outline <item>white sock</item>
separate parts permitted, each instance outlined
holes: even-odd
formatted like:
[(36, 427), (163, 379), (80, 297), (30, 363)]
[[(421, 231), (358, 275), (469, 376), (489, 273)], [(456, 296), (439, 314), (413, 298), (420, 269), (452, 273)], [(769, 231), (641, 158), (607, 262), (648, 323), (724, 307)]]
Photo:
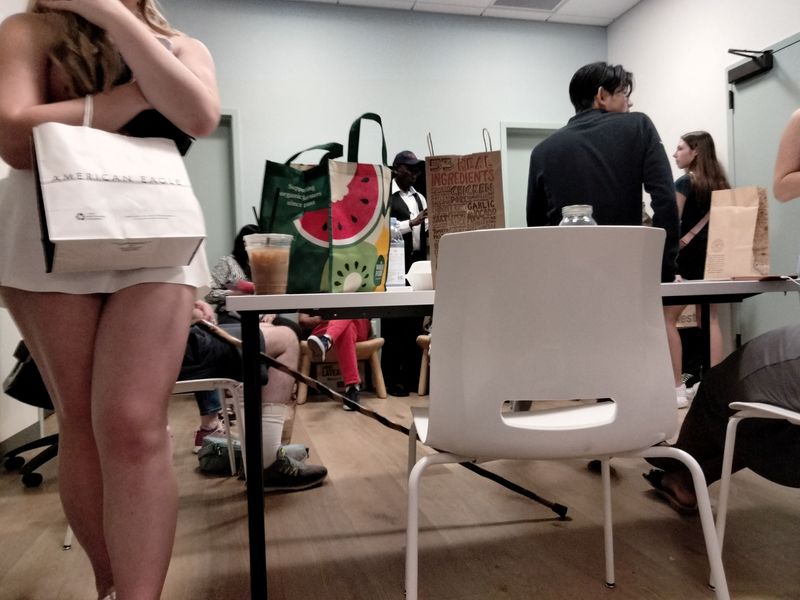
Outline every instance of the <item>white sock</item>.
[(266, 468), (275, 462), (277, 452), (281, 445), (281, 439), (286, 412), (286, 405), (282, 404), (264, 404), (262, 408), (262, 454), (263, 468)]

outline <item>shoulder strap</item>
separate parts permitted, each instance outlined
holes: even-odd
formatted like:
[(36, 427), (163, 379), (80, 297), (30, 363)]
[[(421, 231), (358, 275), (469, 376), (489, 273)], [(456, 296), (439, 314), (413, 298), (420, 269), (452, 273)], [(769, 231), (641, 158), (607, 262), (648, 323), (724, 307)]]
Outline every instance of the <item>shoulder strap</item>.
[(692, 240), (703, 228), (708, 222), (710, 217), (710, 210), (696, 224), (696, 225), (679, 240), (679, 246), (681, 249), (688, 245)]

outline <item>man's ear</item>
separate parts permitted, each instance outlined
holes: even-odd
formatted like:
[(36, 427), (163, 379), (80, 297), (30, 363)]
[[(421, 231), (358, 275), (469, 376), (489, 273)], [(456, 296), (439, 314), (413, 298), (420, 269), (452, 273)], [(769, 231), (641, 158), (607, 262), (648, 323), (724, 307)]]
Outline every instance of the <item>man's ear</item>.
[(593, 102), (592, 107), (596, 109), (605, 109), (610, 94), (603, 86), (599, 86)]

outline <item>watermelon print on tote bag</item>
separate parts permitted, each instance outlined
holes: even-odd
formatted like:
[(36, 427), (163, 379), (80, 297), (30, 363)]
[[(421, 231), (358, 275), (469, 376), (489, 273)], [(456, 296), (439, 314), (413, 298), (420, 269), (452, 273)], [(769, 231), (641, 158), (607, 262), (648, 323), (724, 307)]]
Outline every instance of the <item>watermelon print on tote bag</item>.
[(355, 121), (351, 127), (347, 162), (335, 161), (342, 153), (341, 144), (327, 144), (307, 149), (322, 149), (328, 151), (318, 165), (302, 165), (293, 163), (300, 152), (284, 163), (267, 162), (262, 198), (260, 225), (263, 231), (292, 234), (294, 238), (287, 291), (291, 293), (384, 291), (389, 242), (389, 202), (391, 174), (386, 164), (386, 147), (381, 126), (383, 164), (357, 163), (361, 119), (373, 120), (381, 125), (380, 117), (368, 112)]

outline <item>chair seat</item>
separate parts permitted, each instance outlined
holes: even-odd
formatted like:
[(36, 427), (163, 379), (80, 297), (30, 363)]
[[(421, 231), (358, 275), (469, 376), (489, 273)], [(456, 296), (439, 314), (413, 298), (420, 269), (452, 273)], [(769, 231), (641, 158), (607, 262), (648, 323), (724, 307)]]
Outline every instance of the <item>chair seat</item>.
[(766, 418), (782, 420), (786, 420), (796, 425), (800, 425), (800, 413), (773, 405), (756, 402), (733, 402), (728, 406), (733, 410), (740, 411), (739, 416), (742, 418)]

